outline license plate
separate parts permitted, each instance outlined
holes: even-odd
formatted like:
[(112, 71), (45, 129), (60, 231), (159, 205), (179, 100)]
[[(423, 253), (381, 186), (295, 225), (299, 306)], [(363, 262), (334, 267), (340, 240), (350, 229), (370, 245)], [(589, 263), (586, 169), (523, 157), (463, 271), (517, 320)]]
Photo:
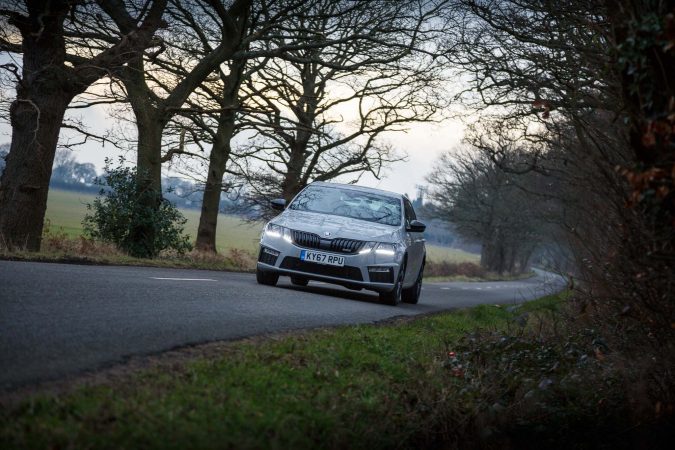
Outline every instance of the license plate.
[(303, 261), (312, 262), (327, 265), (340, 266), (340, 267), (344, 266), (344, 257), (325, 253), (312, 251), (302, 250), (299, 258)]

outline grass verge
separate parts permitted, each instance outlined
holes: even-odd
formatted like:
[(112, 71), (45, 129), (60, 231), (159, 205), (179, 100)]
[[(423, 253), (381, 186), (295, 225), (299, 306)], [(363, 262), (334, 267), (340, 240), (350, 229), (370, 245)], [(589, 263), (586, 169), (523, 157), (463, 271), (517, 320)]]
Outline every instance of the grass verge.
[[(498, 447), (533, 448), (532, 434), (558, 448), (576, 438), (590, 439), (586, 428), (604, 427), (625, 412), (616, 378), (612, 375), (607, 358), (600, 358), (591, 345), (590, 336), (570, 344), (533, 338), (538, 323), (553, 321), (565, 295), (540, 299), (512, 312), (502, 307), (488, 306), (418, 318), (396, 320), (386, 324), (349, 326), (223, 345), (218, 351), (132, 373), (122, 379), (57, 394), (37, 394), (0, 412), (0, 448), (339, 448)], [(583, 434), (567, 435), (575, 427), (581, 427)]]
[(149, 259), (131, 257), (118, 249), (114, 245), (89, 239), (83, 236), (71, 237), (61, 230), (54, 232), (51, 227), (45, 227), (40, 253), (20, 250), (9, 250), (0, 245), (0, 260), (48, 262), (105, 265), (143, 266), (150, 267), (239, 271), (253, 271), (256, 263), (256, 256), (248, 251), (235, 248), (229, 249), (225, 255), (194, 250), (180, 255), (174, 252), (162, 252), (157, 258)]
[(107, 254), (85, 255), (67, 252), (60, 252), (44, 251), (38, 252), (16, 251), (6, 251), (0, 250), (0, 260), (42, 262), (72, 264), (131, 266), (186, 269), (235, 271), (240, 272), (249, 272), (254, 270), (255, 262), (252, 255), (246, 252), (231, 248), (227, 256), (195, 251), (179, 256), (171, 256), (161, 255), (157, 258), (151, 259), (136, 258), (123, 254)]

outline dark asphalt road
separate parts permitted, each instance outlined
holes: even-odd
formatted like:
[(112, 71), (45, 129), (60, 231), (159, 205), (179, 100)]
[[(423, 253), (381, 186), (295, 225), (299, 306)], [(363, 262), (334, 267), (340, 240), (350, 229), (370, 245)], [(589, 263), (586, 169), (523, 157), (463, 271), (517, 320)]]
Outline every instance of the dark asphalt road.
[(523, 281), (471, 283), (463, 282), (425, 284), (420, 304), (394, 307), (378, 304), (376, 293), (351, 291), (322, 283), (312, 283), (306, 288), (293, 287), (285, 276), (276, 288), (257, 285), (252, 274), (189, 270), (130, 267), (92, 266), (0, 261), (0, 390), (43, 381), (52, 380), (123, 361), (127, 356), (157, 353), (176, 347), (218, 340), (229, 340), (253, 335), (304, 328), (342, 324), (369, 323), (403, 315), (413, 315), (481, 304), (509, 304), (535, 298), (558, 289), (563, 280), (543, 273)]

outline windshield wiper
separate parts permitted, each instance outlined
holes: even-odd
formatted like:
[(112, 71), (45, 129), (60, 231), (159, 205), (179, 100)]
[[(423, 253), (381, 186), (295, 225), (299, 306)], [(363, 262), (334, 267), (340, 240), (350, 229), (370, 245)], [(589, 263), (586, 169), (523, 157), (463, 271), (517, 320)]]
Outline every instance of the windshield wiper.
[(393, 213), (389, 212), (384, 215), (380, 217), (374, 219), (375, 222), (378, 222), (383, 219), (389, 217), (393, 215), (391, 214)]

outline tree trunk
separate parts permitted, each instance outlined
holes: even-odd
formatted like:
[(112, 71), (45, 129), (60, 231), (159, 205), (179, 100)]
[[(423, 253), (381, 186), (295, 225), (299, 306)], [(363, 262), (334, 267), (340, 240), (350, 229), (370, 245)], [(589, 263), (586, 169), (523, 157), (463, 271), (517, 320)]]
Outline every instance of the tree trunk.
[[(198, 85), (224, 61), (230, 58), (240, 43), (247, 26), (250, 1), (240, 1), (233, 4), (230, 8), (236, 10), (236, 20), (228, 25), (229, 30), (223, 34), (221, 44), (201, 59), (198, 63), (174, 88), (167, 98), (158, 101), (145, 81), (144, 61), (141, 56), (130, 60), (127, 68), (121, 76), (136, 118), (138, 131), (138, 145), (137, 168), (140, 189), (153, 190), (156, 194), (154, 202), (156, 210), (161, 199), (162, 134), (175, 109), (180, 108)], [(149, 251), (145, 257), (154, 256), (154, 230), (151, 225), (138, 224), (133, 227), (131, 238)], [(222, 171), (218, 185), (222, 182)]]
[(137, 148), (137, 169), (139, 184), (146, 189), (150, 189), (161, 195), (161, 154), (162, 136), (164, 128), (164, 124), (159, 120), (155, 118), (153, 114), (149, 114), (145, 116), (137, 116), (138, 141)]
[[(161, 185), (161, 143), (164, 126), (162, 122), (156, 118), (154, 114), (147, 112), (142, 115), (137, 115), (138, 142), (137, 153), (137, 188), (140, 194), (138, 208), (145, 208), (156, 211), (159, 207), (162, 198)], [(144, 258), (150, 258), (156, 256), (155, 240), (156, 234), (154, 224), (146, 221), (135, 222), (132, 226), (130, 233), (132, 241), (138, 244), (132, 256)]]
[[(147, 100), (148, 90), (144, 76), (144, 61), (142, 55), (137, 55), (129, 61), (121, 76), (126, 88), (128, 97), (136, 119), (137, 135), (136, 178), (139, 200), (135, 207), (148, 210), (158, 211), (161, 200), (161, 153), (162, 135), (166, 122), (160, 119), (161, 113), (152, 103)], [(144, 258), (150, 258), (156, 256), (155, 245), (155, 230), (153, 225), (146, 220), (139, 222), (135, 220), (131, 223), (130, 238), (135, 244), (132, 256)]]
[(523, 273), (528, 269), (530, 260), (533, 252), (533, 249), (528, 249), (527, 251), (523, 251), (519, 256), (519, 273)]
[(301, 73), (303, 93), (294, 109), (298, 122), (295, 127), (295, 137), (294, 142), (291, 146), (291, 153), (287, 165), (287, 170), (282, 185), (282, 197), (289, 203), (306, 184), (306, 177), (302, 174), (307, 159), (309, 142), (312, 136), (318, 102), (317, 88), (316, 83), (318, 74), (315, 67), (311, 64), (305, 64)]
[[(0, 242), (11, 248), (25, 248), (32, 251), (39, 251), (50, 178), (60, 130), (67, 106), (74, 97), (83, 92), (96, 80), (110, 73), (112, 69), (121, 66), (140, 48), (145, 48), (159, 25), (167, 0), (155, 1), (140, 28), (131, 30), (116, 44), (84, 62), (66, 65), (66, 49), (63, 24), (68, 12), (75, 14), (75, 2), (64, 0), (24, 0), (26, 15), (10, 13), (9, 23), (17, 27), (21, 35), (22, 75), (17, 84), (16, 99), (9, 110), (12, 127), (12, 141), (5, 170), (0, 181)], [(110, 5), (110, 11), (118, 12), (124, 5)]]
[(291, 154), (288, 162), (286, 166), (287, 170), (281, 185), (282, 191), (282, 196), (288, 204), (305, 186), (303, 179), (303, 171), (308, 153), (307, 148), (312, 134), (311, 129), (312, 122), (303, 117), (298, 126), (297, 124), (295, 141), (291, 148)]
[(516, 264), (518, 249), (518, 244), (514, 243), (509, 244), (511, 245), (506, 245), (505, 269), (506, 272), (511, 275), (515, 275), (517, 272), (516, 268)]
[(234, 132), (235, 112), (229, 111), (221, 114), (215, 139), (209, 157), (209, 166), (202, 205), (199, 226), (195, 245), (197, 249), (216, 253), (216, 233), (223, 177), (230, 154), (231, 148), (230, 142)]
[(501, 240), (501, 233), (496, 229), (488, 228), (488, 229), (482, 242), (480, 263), (481, 267), (487, 271), (492, 272), (501, 273), (504, 269), (504, 249)]
[(243, 74), (246, 67), (246, 60), (237, 60), (232, 62), (229, 73), (226, 77), (221, 75), (224, 85), (222, 96), (220, 103), (221, 107), (225, 108), (220, 115), (215, 137), (209, 158), (209, 165), (195, 247), (203, 251), (216, 252), (216, 234), (223, 178), (230, 155), (231, 149), (231, 140), (234, 134), (236, 115), (236, 109), (239, 105), (239, 91), (242, 81)]
[(10, 109), (10, 116), (12, 128), (12, 141), (4, 172), (0, 181), (0, 242), (10, 248), (25, 248), (30, 251), (38, 251), (40, 247), (43, 224), (53, 163), (61, 125), (68, 104), (75, 94), (72, 90), (72, 82), (64, 65), (66, 51), (63, 35), (63, 22), (69, 8), (68, 2), (52, 2), (51, 8), (42, 13), (38, 4), (32, 4), (31, 15), (40, 13), (39, 18), (31, 17), (15, 24), (22, 30), (22, 79), (17, 85), (17, 96)]
[(288, 204), (304, 186), (301, 185), (302, 171), (305, 161), (305, 146), (301, 145), (297, 143), (292, 147), (289, 161), (287, 164), (287, 171), (281, 184), (282, 192), (282, 196)]
[(39, 251), (53, 163), (61, 125), (70, 98), (55, 90), (49, 93), (29, 89), (22, 89), (22, 95), (12, 105), (10, 114), (12, 126), (12, 140), (4, 172), (0, 181), (0, 242), (10, 248), (24, 248), (30, 251)]

